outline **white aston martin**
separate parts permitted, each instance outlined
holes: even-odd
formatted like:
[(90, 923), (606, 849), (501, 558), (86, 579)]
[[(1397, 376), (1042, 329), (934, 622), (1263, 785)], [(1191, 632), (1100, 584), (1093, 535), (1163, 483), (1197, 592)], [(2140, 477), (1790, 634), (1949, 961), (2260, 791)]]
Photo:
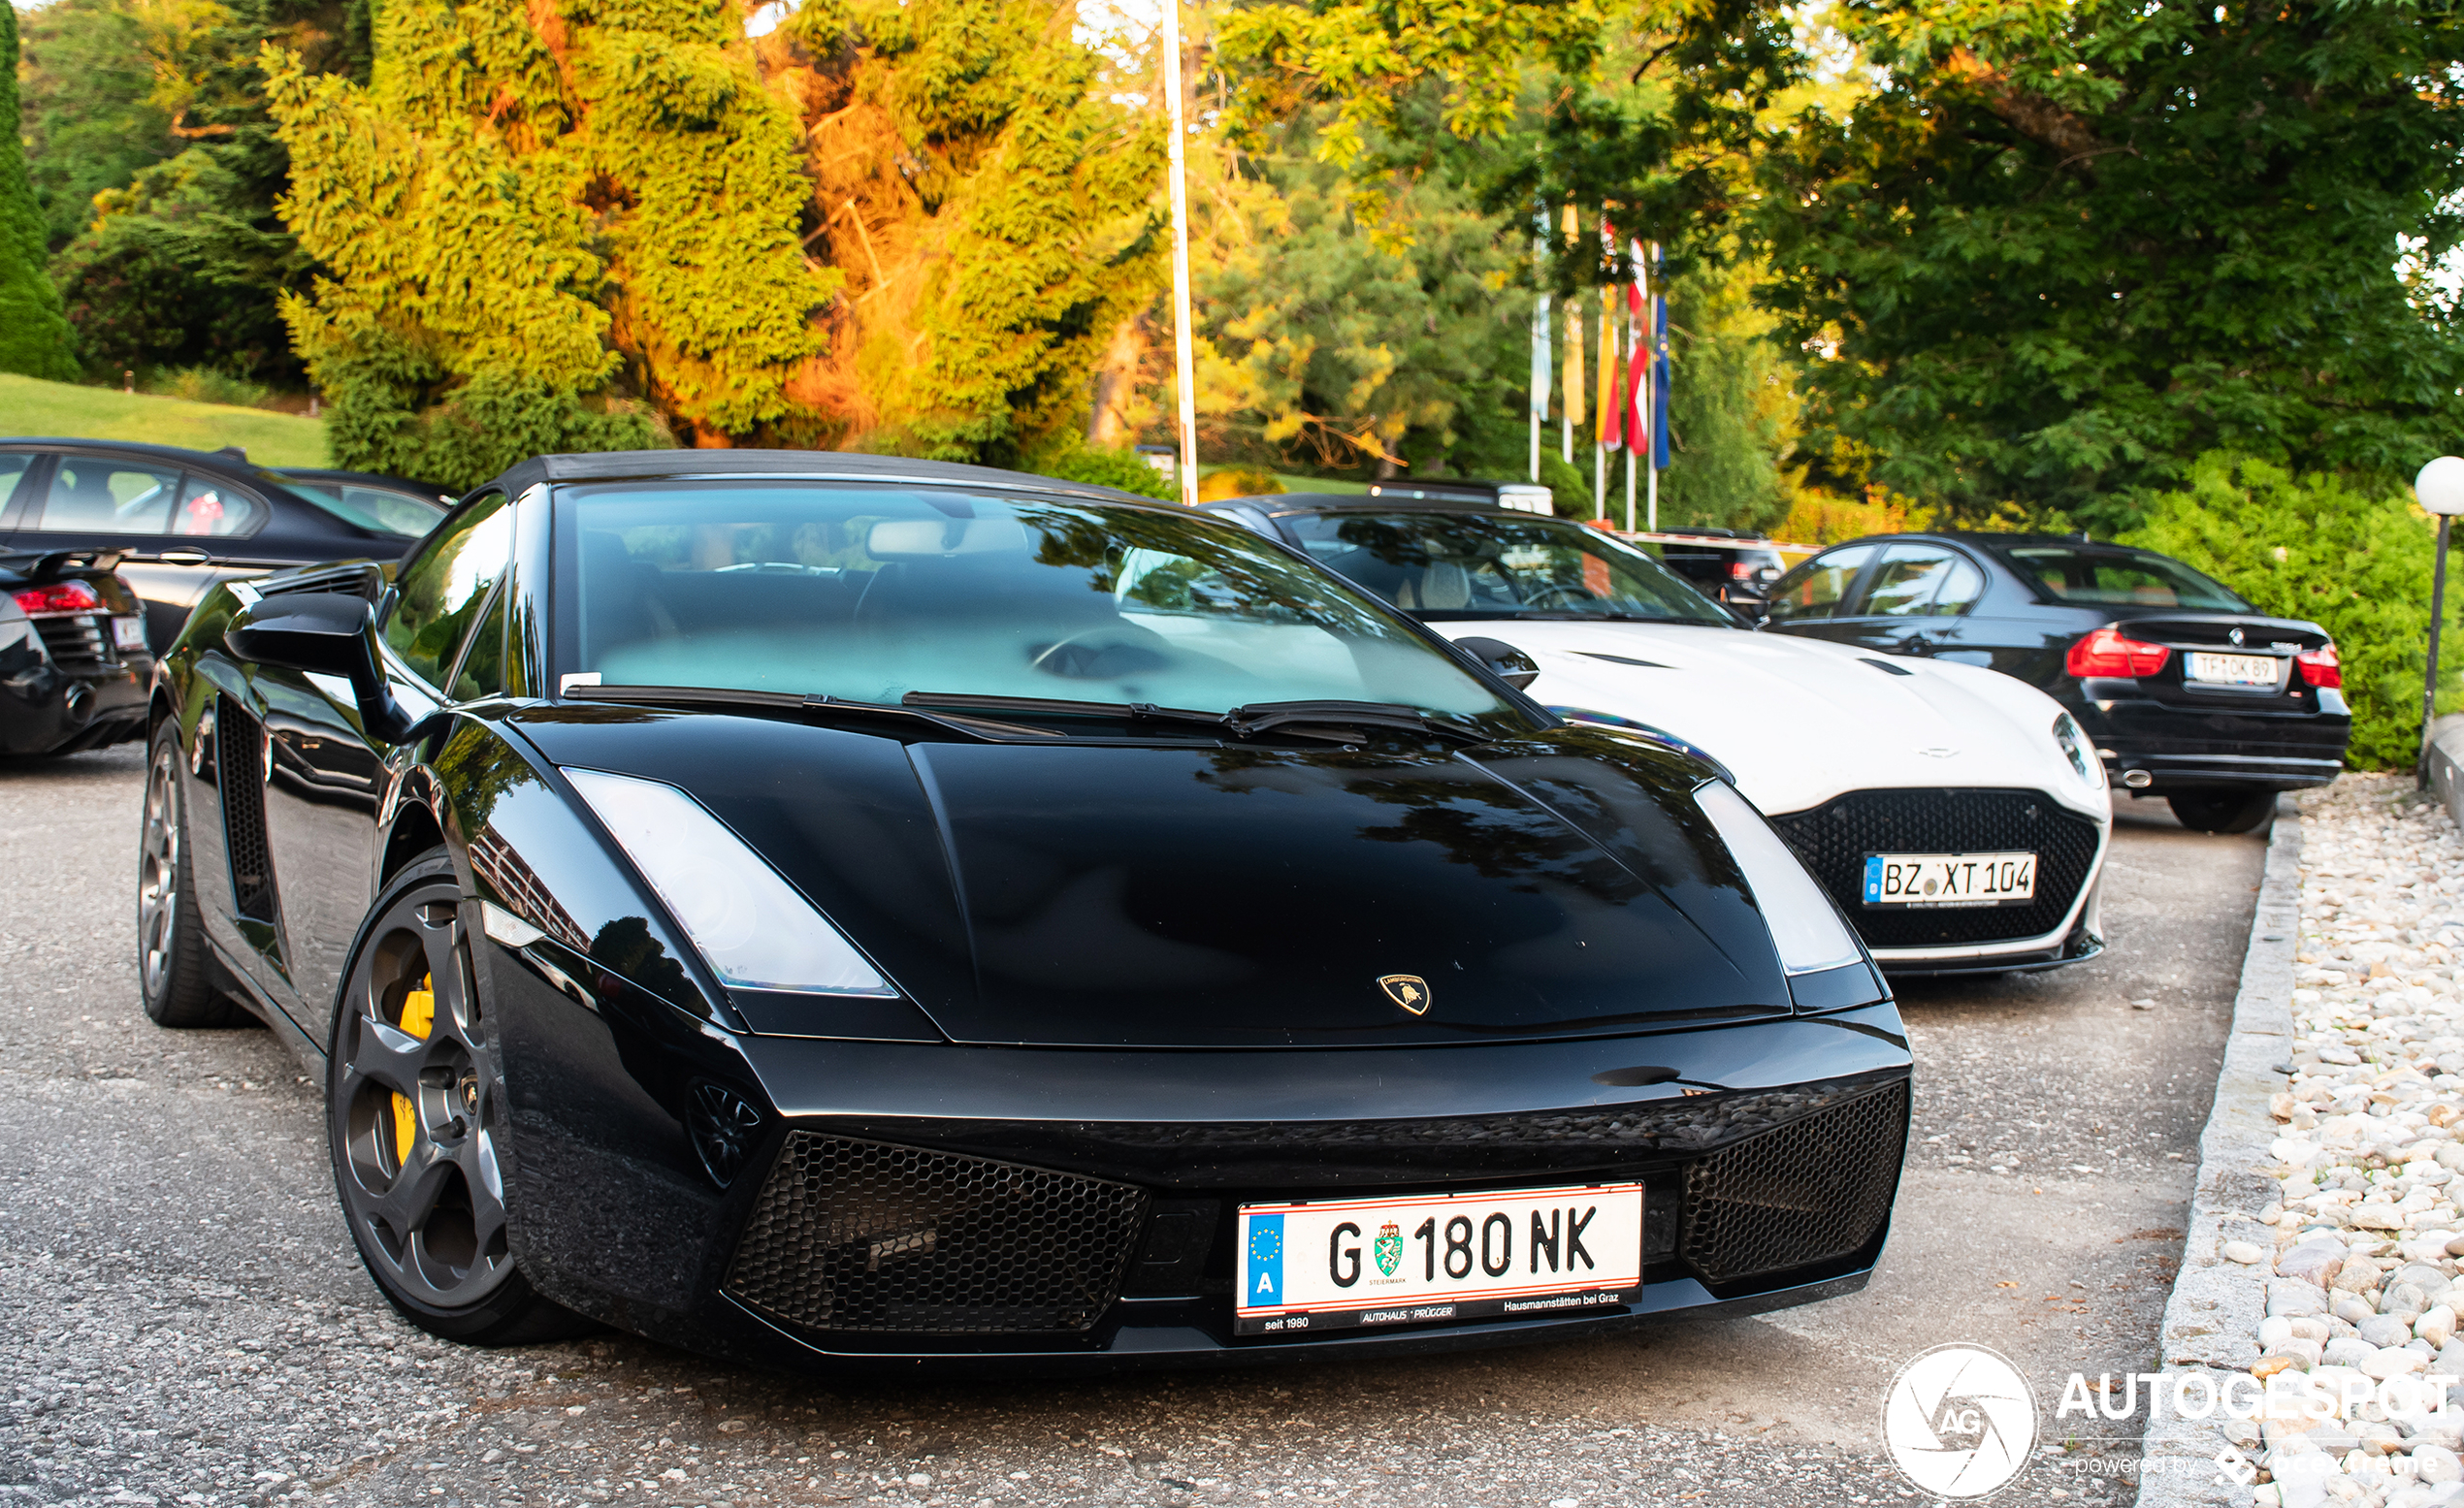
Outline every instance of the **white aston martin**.
[(1533, 662), (1527, 692), (1564, 717), (1628, 730), (1709, 755), (1769, 818), (1860, 930), (1878, 962), (1895, 975), (2037, 970), (2082, 960), (2103, 949), (2096, 892), (2112, 820), (2101, 764), (2064, 710), (2030, 685), (1978, 666), (1873, 655), (1824, 641), (1753, 632), (1640, 550), (1576, 524), (1464, 501), (1310, 494), (1230, 499), (1209, 507), (1296, 547), (1496, 662), (1507, 646)]

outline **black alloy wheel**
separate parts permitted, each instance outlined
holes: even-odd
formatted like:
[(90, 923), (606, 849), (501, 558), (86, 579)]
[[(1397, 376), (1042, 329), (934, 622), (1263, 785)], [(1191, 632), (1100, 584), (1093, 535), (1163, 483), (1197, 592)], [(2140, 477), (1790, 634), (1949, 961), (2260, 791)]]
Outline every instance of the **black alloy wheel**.
[(532, 1289), (510, 1249), (503, 1159), (500, 1154), (502, 1076), (489, 1025), (475, 982), (464, 898), (448, 858), (438, 851), (416, 862), (380, 897), (363, 933), (335, 1015), (328, 1077), (329, 1142), (340, 1203), (362, 1261), (393, 1305), (415, 1325), (446, 1338), (478, 1345), (521, 1344), (569, 1334), (591, 1327)]
[(169, 1028), (214, 1028), (256, 1024), (243, 1006), (212, 988), (191, 877), (178, 769), (180, 755), (177, 722), (167, 720), (152, 739), (141, 825), (137, 917), (139, 974), (143, 1010), (158, 1025)]
[(2277, 808), (2278, 792), (2272, 789), (2254, 791), (2233, 787), (2187, 789), (2169, 793), (2166, 801), (2184, 827), (2196, 831), (2224, 834), (2250, 833), (2267, 825)]

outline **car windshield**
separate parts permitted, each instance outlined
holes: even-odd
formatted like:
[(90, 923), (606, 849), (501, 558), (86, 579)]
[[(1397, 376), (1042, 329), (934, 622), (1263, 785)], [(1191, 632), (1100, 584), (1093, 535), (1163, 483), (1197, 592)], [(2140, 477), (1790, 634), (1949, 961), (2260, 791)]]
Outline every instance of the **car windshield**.
[(1571, 523), (1511, 514), (1413, 512), (1359, 513), (1345, 511), (1284, 519), (1312, 557), (1410, 611), (1434, 622), (1496, 618), (1611, 618), (1737, 626), (1727, 612), (1647, 555), (1595, 529)]
[(2006, 554), (2037, 584), (2059, 600), (2086, 604), (2173, 607), (2216, 611), (2252, 611), (2250, 604), (2219, 584), (2177, 561), (2158, 556), (2091, 551), (2059, 546), (2010, 548)]
[(769, 690), (892, 705), (911, 692), (1143, 704), (1210, 712), (1291, 700), (1376, 701), (1454, 719), (1505, 713), (1509, 705), (1387, 609), (1232, 524), (1157, 507), (858, 484), (697, 481), (564, 487), (556, 497), (560, 673), (596, 673), (603, 684)]
[(395, 490), (329, 480), (306, 481), (277, 474), (272, 477), (292, 493), (337, 518), (364, 529), (414, 539), (424, 536), (448, 510), (441, 502)]

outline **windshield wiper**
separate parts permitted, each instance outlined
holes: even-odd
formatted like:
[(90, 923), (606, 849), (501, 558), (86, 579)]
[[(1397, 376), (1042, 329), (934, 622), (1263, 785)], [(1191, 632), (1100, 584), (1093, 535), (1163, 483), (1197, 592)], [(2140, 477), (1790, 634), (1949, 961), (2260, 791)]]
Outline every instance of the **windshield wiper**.
[(1079, 715), (1196, 726), (1243, 739), (1277, 729), (1297, 736), (1340, 743), (1353, 742), (1361, 726), (1391, 727), (1440, 735), (1470, 743), (1489, 743), (1489, 735), (1477, 729), (1442, 721), (1403, 704), (1341, 700), (1293, 700), (1248, 704), (1221, 714), (1147, 704), (956, 693), (908, 692), (901, 700), (906, 707)]
[(889, 722), (925, 724), (984, 743), (1052, 743), (1068, 735), (1042, 728), (988, 719), (941, 714), (898, 706), (849, 700), (825, 695), (735, 689), (633, 685), (574, 685), (564, 690), (563, 699), (601, 701), (627, 705), (669, 706), (796, 716), (842, 723)]
[(1244, 736), (1276, 727), (1302, 723), (1321, 726), (1359, 725), (1392, 727), (1435, 734), (1475, 745), (1492, 741), (1490, 735), (1475, 727), (1443, 721), (1405, 704), (1345, 700), (1293, 700), (1247, 704), (1223, 714), (1225, 723)]

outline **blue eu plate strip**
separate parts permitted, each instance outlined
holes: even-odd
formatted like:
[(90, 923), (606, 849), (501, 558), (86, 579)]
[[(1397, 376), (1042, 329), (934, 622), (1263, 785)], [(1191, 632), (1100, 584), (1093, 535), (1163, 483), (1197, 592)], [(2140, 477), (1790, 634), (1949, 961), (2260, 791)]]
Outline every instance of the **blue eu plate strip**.
[(1883, 858), (1878, 854), (1869, 854), (1865, 861), (1864, 900), (1868, 904), (1879, 903), (1882, 898)]

